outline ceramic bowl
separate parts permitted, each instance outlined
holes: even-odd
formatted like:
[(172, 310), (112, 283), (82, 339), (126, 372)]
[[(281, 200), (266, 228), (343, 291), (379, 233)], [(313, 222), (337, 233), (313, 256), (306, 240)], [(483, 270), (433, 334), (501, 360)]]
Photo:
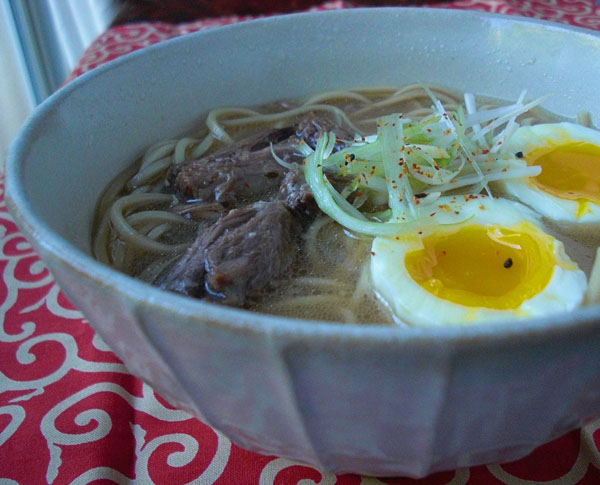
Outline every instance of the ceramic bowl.
[(108, 182), (151, 142), (186, 132), (204, 111), (223, 105), (250, 105), (336, 88), (418, 82), (438, 84), (512, 100), (525, 88), (532, 98), (551, 93), (544, 107), (570, 118), (583, 108), (600, 120), (600, 35), (596, 32), (528, 19), (452, 10), (399, 8), (342, 10), (267, 18), (188, 35), (153, 46), (106, 64), (68, 84), (39, 107), (11, 147), (6, 170), (7, 203), (17, 223), (50, 268), (65, 293), (131, 371), (152, 385), (159, 393), (249, 450), (285, 457), (336, 472), (420, 476), (439, 470), (515, 459), (600, 413), (600, 308), (596, 306), (537, 320), (430, 329), (349, 325), (278, 318), (210, 304), (163, 292), (99, 264), (90, 255), (90, 231), (95, 202)]

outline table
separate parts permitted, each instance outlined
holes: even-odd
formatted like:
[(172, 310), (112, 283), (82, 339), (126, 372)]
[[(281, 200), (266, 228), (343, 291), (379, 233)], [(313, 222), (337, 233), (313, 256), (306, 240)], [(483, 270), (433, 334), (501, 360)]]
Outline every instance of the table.
[[(0, 399), (0, 483), (36, 484), (41, 483), (137, 483), (304, 484), (451, 484), (600, 483), (600, 419), (586, 423), (582, 427), (540, 447), (527, 457), (512, 463), (486, 465), (434, 474), (423, 479), (362, 477), (355, 475), (334, 475), (275, 456), (264, 456), (241, 449), (219, 433), (183, 412), (173, 408), (147, 385), (131, 375), (94, 332), (82, 316), (63, 295), (45, 266), (11, 219), (4, 202), (4, 178), (0, 175)], [(153, 22), (123, 24), (109, 29), (90, 46), (67, 81), (116, 57), (178, 35), (244, 20), (249, 17), (231, 16), (199, 20), (180, 24)], [(535, 17), (600, 30), (600, 6), (591, 0), (460, 0), (435, 4), (436, 8), (472, 9)], [(314, 7), (320, 9), (350, 8), (344, 1), (334, 1)]]

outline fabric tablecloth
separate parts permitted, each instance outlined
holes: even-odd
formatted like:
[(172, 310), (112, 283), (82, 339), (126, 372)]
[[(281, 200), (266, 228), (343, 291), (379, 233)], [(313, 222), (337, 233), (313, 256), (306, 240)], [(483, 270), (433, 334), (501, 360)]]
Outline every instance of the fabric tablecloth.
[[(357, 475), (334, 475), (275, 456), (264, 456), (244, 450), (231, 443), (227, 438), (184, 412), (173, 408), (147, 385), (131, 375), (63, 295), (45, 266), (11, 219), (4, 201), (4, 177), (0, 176), (0, 410), (0, 484), (132, 483), (311, 484), (486, 484), (574, 483), (600, 484), (600, 419), (587, 423), (582, 427), (540, 447), (528, 456), (513, 463), (494, 464), (438, 473), (422, 479), (361, 477)], [(232, 16), (207, 19), (181, 24), (153, 23), (129, 23), (110, 28), (89, 47), (69, 79), (124, 54), (178, 35), (245, 20), (249, 17)], [(600, 6), (592, 0), (461, 0), (434, 4), (436, 8), (461, 8), (535, 17), (600, 30)], [(350, 7), (340, 0), (315, 7), (321, 9)]]

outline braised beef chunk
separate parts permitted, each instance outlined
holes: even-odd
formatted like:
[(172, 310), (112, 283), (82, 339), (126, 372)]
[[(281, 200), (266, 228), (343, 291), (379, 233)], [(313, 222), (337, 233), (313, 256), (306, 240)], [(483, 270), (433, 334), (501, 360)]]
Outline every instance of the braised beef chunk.
[(301, 228), (299, 221), (292, 215), (283, 201), (255, 203), (245, 208), (232, 210), (208, 229), (200, 234), (192, 246), (172, 269), (159, 283), (162, 288), (197, 297), (202, 297), (233, 306), (243, 306), (246, 300), (252, 297), (282, 277), (294, 261), (297, 241)]
[(297, 143), (294, 126), (255, 134), (221, 150), (201, 159), (184, 162), (172, 168), (168, 177), (179, 197), (184, 200), (193, 200), (205, 203), (215, 201), (229, 207), (234, 207), (242, 203), (251, 203), (262, 199), (266, 194), (270, 194), (277, 190), (284, 174), (287, 170), (274, 160), (271, 151), (271, 143), (275, 146), (284, 145), (290, 153), (294, 151), (292, 143)]
[(309, 223), (318, 214), (319, 209), (311, 190), (305, 180), (303, 173), (298, 169), (292, 169), (286, 174), (280, 186), (280, 194), (288, 207), (306, 223)]
[(197, 160), (185, 161), (172, 168), (168, 176), (169, 182), (174, 186), (176, 194), (184, 201), (194, 200), (205, 203), (216, 202), (230, 208), (264, 199), (266, 194), (275, 193), (280, 185), (287, 169), (276, 162), (272, 155), (271, 144), (278, 155), (286, 161), (301, 161), (301, 157), (297, 157), (295, 146), (302, 139), (313, 148), (323, 131), (333, 130), (343, 137), (351, 137), (348, 133), (338, 128), (329, 120), (310, 113), (294, 126), (269, 131), (253, 135), (208, 156)]
[(337, 126), (327, 118), (320, 117), (313, 113), (309, 113), (304, 118), (300, 120), (296, 126), (296, 137), (302, 140), (314, 149), (320, 136), (325, 132), (330, 132), (332, 131), (336, 133), (336, 137), (339, 141), (336, 145), (335, 149), (338, 150), (346, 144), (342, 140), (351, 141), (353, 138), (352, 134)]
[(266, 195), (275, 191), (280, 184), (286, 169), (277, 163), (273, 158), (269, 150), (262, 149), (255, 153), (249, 150), (236, 151), (224, 156), (212, 156), (189, 162), (182, 166), (177, 175), (174, 182), (175, 190), (179, 197), (185, 200), (196, 200), (207, 203), (215, 201), (227, 207), (232, 207), (238, 204), (251, 202), (259, 200)]
[(295, 138), (295, 130), (293, 126), (289, 126), (281, 129), (272, 130), (265, 135), (259, 136), (259, 140), (254, 144), (250, 148), (251, 151), (257, 151), (266, 148), (270, 149), (271, 144), (276, 145), (280, 144), (283, 142), (289, 142), (292, 138), (297, 144), (297, 140)]
[(269, 131), (254, 135), (199, 160), (188, 161), (171, 168), (169, 180), (182, 203), (173, 209), (189, 218), (205, 221), (219, 217), (211, 226), (200, 233), (193, 244), (173, 267), (155, 283), (162, 288), (198, 298), (203, 298), (233, 306), (243, 306), (260, 292), (284, 277), (295, 258), (301, 231), (320, 213), (315, 199), (299, 168), (289, 170), (274, 160), (270, 146), (286, 161), (302, 161), (295, 148), (300, 138), (313, 147), (324, 130), (342, 133), (332, 122), (311, 113), (294, 126)]

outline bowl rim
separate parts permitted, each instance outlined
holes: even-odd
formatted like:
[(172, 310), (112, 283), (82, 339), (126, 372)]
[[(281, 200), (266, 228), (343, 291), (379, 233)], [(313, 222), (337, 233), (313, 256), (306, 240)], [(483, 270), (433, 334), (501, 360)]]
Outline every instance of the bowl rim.
[(551, 339), (577, 333), (600, 332), (600, 304), (579, 308), (571, 312), (529, 319), (501, 320), (480, 324), (418, 327), (382, 324), (371, 325), (307, 320), (264, 314), (202, 301), (161, 290), (100, 263), (51, 229), (32, 209), (22, 189), (22, 162), (27, 159), (30, 143), (38, 129), (64, 99), (91, 80), (115, 69), (135, 63), (137, 59), (184, 45), (198, 38), (209, 37), (215, 33), (240, 29), (259, 29), (274, 23), (293, 22), (296, 17), (379, 15), (392, 11), (401, 15), (424, 15), (477, 18), (482, 20), (534, 25), (600, 37), (600, 32), (577, 26), (521, 16), (469, 10), (425, 7), (372, 7), (302, 12), (282, 15), (267, 16), (199, 31), (168, 39), (121, 56), (80, 75), (51, 95), (35, 109), (9, 147), (4, 174), (6, 205), (24, 235), (35, 247), (53, 255), (60, 263), (102, 287), (109, 287), (128, 296), (135, 306), (153, 305), (182, 316), (182, 325), (197, 324), (190, 315), (200, 315), (212, 325), (249, 332), (283, 336), (370, 342), (411, 342), (496, 343), (509, 339)]

